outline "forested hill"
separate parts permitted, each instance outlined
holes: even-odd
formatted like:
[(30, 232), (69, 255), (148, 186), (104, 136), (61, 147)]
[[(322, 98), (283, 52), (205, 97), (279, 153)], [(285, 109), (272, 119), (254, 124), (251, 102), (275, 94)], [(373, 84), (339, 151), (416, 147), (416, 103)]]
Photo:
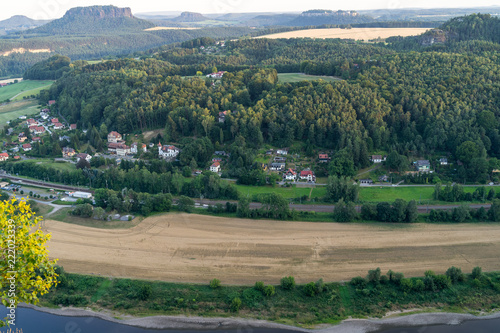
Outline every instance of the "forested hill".
[(391, 43), (391, 47), (398, 50), (414, 50), (428, 48), (432, 50), (446, 50), (449, 48), (455, 48), (457, 43), (461, 43), (475, 41), (480, 41), (496, 43), (500, 43), (500, 18), (492, 16), (489, 14), (472, 14), (467, 16), (459, 17), (451, 19), (440, 26), (439, 28), (430, 30), (419, 36), (415, 36), (403, 38), (397, 37), (387, 39)]
[(336, 24), (344, 24), (363, 23), (372, 22), (375, 20), (373, 18), (365, 15), (361, 15), (354, 11), (346, 11), (338, 10), (340, 11), (322, 10), (311, 10), (304, 12), (296, 18), (284, 24), (290, 26), (314, 26)]
[(79, 7), (68, 10), (64, 16), (60, 19), (55, 20), (45, 25), (25, 32), (24, 35), (69, 35), (74, 34), (78, 35), (101, 34), (108, 34), (117, 31), (140, 31), (149, 28), (154, 27), (153, 23), (140, 19), (134, 17), (131, 12), (130, 8), (120, 8), (112, 6), (93, 6), (91, 7)]
[[(319, 82), (279, 83), (276, 71), (259, 65), (225, 74), (221, 82), (213, 85), (202, 78), (183, 78), (173, 75), (181, 73), (186, 68), (196, 71), (196, 66), (180, 65), (153, 59), (141, 61), (125, 60), (108, 62), (76, 69), (63, 76), (52, 88), (47, 98), (56, 99), (59, 110), (69, 122), (79, 122), (79, 128), (98, 127), (102, 124), (121, 133), (138, 133), (145, 130), (163, 128), (165, 139), (177, 142), (185, 137), (206, 137), (214, 143), (231, 143), (241, 134), (248, 147), (259, 148), (266, 142), (278, 146), (289, 146), (298, 141), (303, 142), (306, 147), (321, 147), (338, 150), (346, 149), (356, 166), (361, 167), (367, 164), (367, 152), (378, 150), (394, 150), (404, 154), (411, 152), (420, 156), (437, 151), (455, 154), (463, 144), (473, 147), (474, 155), (465, 162), (472, 180), (484, 175), (485, 155), (500, 157), (500, 65), (485, 57), (431, 52), (390, 53), (369, 55), (352, 68), (345, 68), (351, 78), (335, 83)], [(295, 48), (303, 51), (288, 55), (288, 60), (301, 59), (303, 52), (320, 59), (315, 50), (321, 45), (300, 40)], [(346, 65), (341, 62), (324, 67), (317, 65), (317, 70), (339, 70)], [(267, 53), (280, 54), (276, 48), (284, 44), (266, 44)], [(347, 44), (354, 55), (358, 47), (361, 55), (366, 45)], [(218, 123), (217, 118), (220, 111), (230, 111), (224, 123)], [(250, 158), (243, 156), (240, 162), (236, 154), (234, 165), (245, 165)], [(340, 53), (348, 49), (340, 44), (336, 47)], [(324, 42), (323, 49), (328, 49), (328, 43)]]

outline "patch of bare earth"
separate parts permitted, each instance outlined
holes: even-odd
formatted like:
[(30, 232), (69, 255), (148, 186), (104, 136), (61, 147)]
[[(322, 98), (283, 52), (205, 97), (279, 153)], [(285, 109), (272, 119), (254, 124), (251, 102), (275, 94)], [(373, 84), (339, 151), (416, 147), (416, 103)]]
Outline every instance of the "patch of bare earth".
[(348, 29), (332, 28), (330, 29), (312, 29), (292, 31), (273, 34), (256, 37), (257, 38), (268, 38), (272, 39), (283, 38), (318, 38), (322, 39), (329, 38), (364, 40), (366, 41), (379, 38), (384, 39), (395, 36), (400, 36), (404, 37), (418, 35), (430, 29), (424, 28), (356, 28)]
[(225, 218), (190, 214), (169, 214), (148, 218), (131, 229), (98, 229), (48, 220), (43, 228), (52, 233), (52, 239), (49, 244), (50, 257), (60, 259), (59, 263), (69, 272), (181, 282), (205, 283), (215, 277), (227, 284), (251, 284), (260, 280), (270, 283), (277, 283), (282, 276), (293, 275), (299, 283), (309, 282), (322, 278), (328, 281), (347, 280), (357, 275), (365, 276), (368, 270), (380, 267), (384, 273), (390, 269), (404, 273), (408, 276), (422, 276), (425, 270), (431, 269), (440, 274), (453, 265), (467, 272), (476, 266), (481, 266), (485, 271), (500, 270), (500, 224), (464, 224), (444, 225), (422, 224), (404, 225), (358, 224), (262, 221)]

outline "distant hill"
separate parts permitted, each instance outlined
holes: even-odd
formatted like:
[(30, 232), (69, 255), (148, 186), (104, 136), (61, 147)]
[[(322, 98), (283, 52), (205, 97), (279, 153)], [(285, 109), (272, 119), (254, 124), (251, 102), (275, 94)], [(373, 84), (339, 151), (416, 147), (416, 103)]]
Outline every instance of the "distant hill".
[(285, 24), (288, 26), (310, 26), (325, 25), (366, 23), (375, 21), (372, 17), (364, 15), (360, 15), (357, 11), (346, 11), (338, 10), (340, 11), (324, 10), (310, 10), (304, 12), (296, 18)]
[(64, 16), (60, 19), (55, 20), (43, 26), (27, 31), (26, 34), (45, 35), (72, 35), (107, 34), (116, 31), (122, 32), (132, 30), (139, 31), (156, 26), (152, 23), (133, 16), (130, 8), (120, 8), (113, 6), (92, 6), (90, 7), (78, 7), (68, 10)]
[(10, 31), (14, 31), (23, 30), (34, 28), (50, 22), (50, 20), (34, 20), (25, 16), (21, 15), (16, 15), (8, 19), (0, 21), (0, 30)]
[(171, 20), (171, 21), (176, 22), (198, 22), (208, 20), (210, 20), (201, 14), (193, 12), (182, 12), (181, 15)]
[(260, 15), (250, 19), (244, 22), (245, 25), (258, 27), (261, 26), (272, 26), (289, 25), (288, 23), (299, 16), (295, 14), (277, 14), (275, 15)]

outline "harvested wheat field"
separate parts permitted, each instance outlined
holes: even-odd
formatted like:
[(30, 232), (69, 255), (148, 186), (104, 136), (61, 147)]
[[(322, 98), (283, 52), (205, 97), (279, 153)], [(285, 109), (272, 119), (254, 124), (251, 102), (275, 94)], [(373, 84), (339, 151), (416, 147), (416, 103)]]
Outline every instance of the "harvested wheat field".
[(331, 29), (311, 29), (285, 32), (256, 37), (257, 38), (268, 38), (272, 39), (285, 38), (320, 38), (318, 39), (334, 38), (362, 40), (366, 41), (378, 38), (385, 39), (389, 37), (398, 36), (404, 37), (418, 35), (430, 29), (424, 28), (357, 28), (347, 29), (333, 28)]
[(403, 225), (357, 224), (261, 221), (183, 214), (170, 214), (148, 218), (135, 227), (128, 229), (97, 229), (48, 220), (43, 228), (53, 234), (49, 244), (50, 256), (59, 259), (59, 264), (70, 272), (181, 282), (207, 283), (211, 278), (219, 278), (225, 284), (251, 284), (259, 280), (278, 284), (281, 277), (291, 275), (300, 283), (308, 282), (322, 278), (328, 281), (347, 280), (355, 276), (366, 275), (368, 270), (380, 267), (384, 273), (390, 269), (404, 273), (408, 276), (422, 276), (425, 270), (431, 269), (439, 273), (454, 265), (469, 273), (474, 266), (481, 266), (485, 271), (500, 270), (500, 224), (467, 224), (441, 225), (425, 224)]

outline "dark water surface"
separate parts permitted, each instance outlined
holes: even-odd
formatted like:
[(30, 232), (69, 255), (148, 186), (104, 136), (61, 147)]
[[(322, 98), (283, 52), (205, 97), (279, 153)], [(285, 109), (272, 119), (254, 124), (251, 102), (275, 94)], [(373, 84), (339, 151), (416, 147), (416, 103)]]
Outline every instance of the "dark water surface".
[[(279, 329), (272, 329), (243, 327), (239, 329), (217, 330), (159, 330), (140, 328), (116, 323), (93, 317), (80, 317), (60, 316), (39, 311), (27, 308), (16, 308), (16, 326), (11, 326), (12, 332), (16, 332), (16, 328), (24, 333), (132, 333), (156, 333), (160, 332), (179, 333), (295, 333), (298, 331)], [(459, 325), (437, 325), (421, 327), (404, 327), (396, 328), (389, 326), (375, 332), (377, 333), (500, 333), (500, 318), (498, 319), (493, 319), (466, 321)], [(0, 317), (3, 318), (8, 310), (4, 307), (0, 305)], [(0, 328), (1, 333), (8, 332), (8, 328)]]

